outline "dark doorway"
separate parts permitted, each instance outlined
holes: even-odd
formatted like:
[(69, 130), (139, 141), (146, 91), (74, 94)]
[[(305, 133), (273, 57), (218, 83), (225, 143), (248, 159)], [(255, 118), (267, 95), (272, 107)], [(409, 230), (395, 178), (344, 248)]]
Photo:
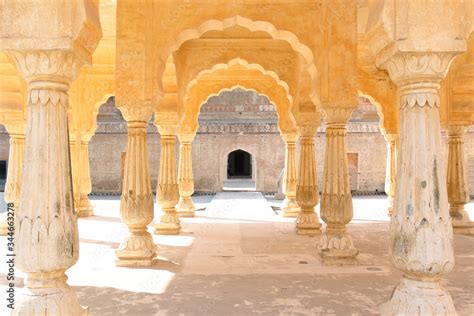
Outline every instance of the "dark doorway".
[(0, 161), (0, 180), (6, 180), (7, 172), (7, 161)]
[(7, 175), (7, 161), (0, 161), (0, 192), (4, 192), (6, 179)]
[(227, 168), (227, 175), (229, 179), (252, 179), (252, 157), (249, 153), (242, 150), (235, 150), (228, 155)]

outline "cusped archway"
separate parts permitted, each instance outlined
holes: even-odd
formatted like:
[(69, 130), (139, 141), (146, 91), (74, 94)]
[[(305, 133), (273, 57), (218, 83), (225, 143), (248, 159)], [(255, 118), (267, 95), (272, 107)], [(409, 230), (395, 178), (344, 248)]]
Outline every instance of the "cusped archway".
[[(312, 49), (307, 44), (302, 42), (295, 33), (290, 31), (281, 29), (270, 22), (259, 20), (254, 20), (238, 15), (221, 19), (209, 19), (198, 17), (187, 28), (178, 29), (174, 32), (170, 32), (166, 35), (173, 37), (158, 39), (159, 43), (157, 45), (160, 55), (156, 65), (156, 76), (152, 77), (158, 81), (154, 84), (158, 93), (163, 93), (163, 86), (162, 77), (165, 70), (167, 61), (170, 55), (179, 50), (182, 45), (189, 41), (202, 38), (206, 34), (214, 32), (223, 32), (232, 28), (239, 27), (255, 33), (264, 34), (270, 39), (282, 41), (286, 42), (297, 54), (301, 56), (301, 70), (307, 73), (311, 82), (311, 87), (310, 96), (314, 104), (319, 104), (319, 98), (317, 90), (317, 69)], [(295, 26), (287, 23), (286, 27)], [(217, 14), (214, 16), (219, 16), (222, 14)], [(156, 95), (155, 99), (160, 98)]]
[(196, 131), (198, 127), (198, 118), (201, 106), (211, 97), (219, 94), (223, 91), (229, 91), (237, 88), (241, 88), (245, 90), (251, 90), (268, 98), (275, 107), (278, 117), (278, 125), (282, 133), (292, 132), (296, 131), (296, 122), (294, 112), (296, 110), (293, 106), (293, 98), (288, 92), (288, 86), (273, 73), (264, 70), (261, 66), (257, 65), (249, 64), (245, 61), (240, 59), (235, 59), (226, 64), (215, 65), (212, 69), (201, 72), (197, 77), (190, 82), (187, 88), (180, 111), (182, 116), (181, 123), (182, 129), (187, 129), (191, 131)]

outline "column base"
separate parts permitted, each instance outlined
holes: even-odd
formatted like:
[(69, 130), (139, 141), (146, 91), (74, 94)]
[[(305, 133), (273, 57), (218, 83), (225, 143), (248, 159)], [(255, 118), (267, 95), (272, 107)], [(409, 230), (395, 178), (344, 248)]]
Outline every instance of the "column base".
[(403, 276), (400, 284), (395, 289), (392, 294), (390, 301), (383, 304), (380, 308), (381, 315), (411, 315), (415, 316), (432, 315), (456, 315), (455, 308), (451, 297), (448, 291), (442, 287), (440, 280), (422, 281), (413, 279)]
[(283, 206), (282, 208), (283, 212), (282, 216), (284, 217), (291, 218), (296, 218), (300, 212), (300, 208), (297, 203), (294, 199), (285, 198), (284, 203), (283, 201)]
[(181, 227), (179, 218), (176, 211), (172, 212), (165, 212), (162, 216), (161, 215), (160, 222), (155, 224), (155, 229), (154, 234), (161, 235), (177, 235), (180, 233)]
[(345, 228), (339, 229), (332, 229), (328, 227), (322, 237), (318, 247), (318, 253), (324, 265), (357, 265), (358, 261), (356, 258), (358, 251), (354, 246), (351, 236), (345, 231)]
[(313, 236), (321, 234), (321, 223), (320, 223), (317, 215), (314, 211), (310, 212), (305, 212), (302, 210), (298, 215), (296, 223), (296, 231), (298, 235), (306, 235)]
[(81, 196), (80, 200), (77, 206), (76, 207), (76, 212), (78, 217), (89, 217), (94, 215), (93, 209), (89, 199), (87, 195), (83, 195), (85, 196)]
[(79, 315), (88, 315), (88, 308), (80, 305), (75, 292), (66, 282), (67, 278), (64, 274), (64, 271), (55, 271), (53, 272), (47, 272), (37, 273), (40, 275), (53, 275), (58, 277), (54, 279), (46, 279), (32, 280), (28, 279), (27, 284), (26, 293), (19, 298), (11, 315), (56, 315), (60, 316)]
[(151, 267), (153, 260), (156, 256), (156, 246), (153, 241), (151, 234), (145, 228), (136, 230), (130, 229), (131, 233), (121, 244), (115, 252), (117, 257), (116, 266), (123, 267)]
[(471, 220), (468, 214), (464, 208), (464, 204), (459, 206), (450, 206), (450, 214), (452, 219), (453, 231), (454, 234), (463, 235), (474, 235), (474, 221)]
[(177, 206), (176, 205), (176, 210), (179, 217), (184, 217), (188, 218), (196, 216), (195, 215), (195, 206), (190, 196), (186, 197), (181, 197), (179, 202)]

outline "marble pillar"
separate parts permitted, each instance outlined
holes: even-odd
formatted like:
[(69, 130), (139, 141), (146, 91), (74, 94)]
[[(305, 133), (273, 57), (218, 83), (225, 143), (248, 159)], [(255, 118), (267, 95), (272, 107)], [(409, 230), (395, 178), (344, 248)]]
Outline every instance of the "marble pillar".
[(125, 164), (120, 209), (121, 218), (128, 228), (129, 234), (122, 242), (116, 252), (117, 259), (115, 265), (120, 266), (143, 267), (151, 266), (153, 261), (156, 256), (156, 248), (151, 235), (148, 231), (147, 226), (152, 221), (154, 216), (153, 205), (153, 197), (149, 169), (147, 138), (147, 115), (130, 115), (134, 111), (130, 111), (124, 116), (127, 121), (128, 129), (127, 147), (125, 157)]
[(324, 264), (349, 264), (357, 264), (356, 257), (359, 251), (354, 247), (351, 235), (346, 231), (346, 225), (352, 220), (353, 212), (352, 197), (350, 187), (348, 170), (347, 149), (347, 133), (346, 129), (347, 123), (351, 116), (352, 108), (328, 108), (324, 110), (327, 122), (326, 135), (326, 142), (323, 185), (321, 204), (321, 217), (327, 225), (318, 247), (318, 253)]
[(180, 221), (176, 210), (176, 206), (179, 201), (179, 188), (177, 176), (176, 157), (176, 145), (177, 125), (158, 125), (158, 130), (161, 136), (160, 166), (157, 190), (157, 201), (163, 212), (159, 222), (155, 223), (155, 234), (164, 235), (174, 235), (179, 234), (181, 227)]
[(296, 200), (301, 210), (298, 215), (296, 223), (296, 230), (298, 235), (317, 235), (321, 234), (321, 224), (318, 216), (315, 211), (315, 207), (319, 201), (319, 192), (317, 182), (316, 161), (314, 143), (314, 138), (317, 131), (317, 123), (313, 124), (305, 124), (300, 127), (300, 143), (301, 147), (300, 157), (298, 182), (296, 190)]
[(282, 208), (283, 212), (283, 217), (297, 217), (300, 211), (300, 209), (296, 200), (296, 190), (298, 179), (298, 172), (296, 154), (296, 143), (298, 139), (298, 133), (282, 133), (282, 137), (285, 143), (285, 162), (283, 180), (283, 190), (282, 190), (285, 195)]
[(179, 217), (195, 217), (195, 206), (191, 197), (194, 192), (194, 183), (192, 159), (192, 142), (196, 134), (179, 134), (178, 136), (180, 143), (180, 149), (179, 166), (178, 175), (179, 193), (180, 197), (179, 202), (176, 208)]
[[(25, 122), (19, 122), (14, 125), (5, 125), (10, 137), (9, 144), (10, 142), (9, 152), (7, 176), (4, 193), (4, 199), (6, 203), (12, 203), (16, 206), (13, 208), (17, 208), (19, 203), (22, 171), (25, 143)], [(5, 236), (8, 232), (8, 226), (6, 220), (1, 222), (0, 223), (0, 236)]]
[(446, 181), (446, 164), (441, 133), (439, 110), (440, 100), (438, 93), (441, 82), (455, 54), (449, 53), (403, 53), (399, 52), (386, 61), (385, 65), (393, 81), (398, 87), (400, 114), (400, 127), (395, 199), (390, 225), (390, 251), (392, 262), (402, 273), (401, 281), (395, 289), (389, 301), (381, 307), (381, 315), (455, 315), (456, 313), (450, 294), (442, 285), (441, 278), (454, 268), (453, 237), (451, 218), (449, 214)]
[(74, 200), (75, 207), (78, 217), (89, 217), (94, 215), (92, 206), (88, 196), (92, 190), (92, 186), (90, 174), (89, 155), (89, 151), (88, 146), (90, 137), (84, 138), (79, 135), (78, 138), (70, 140), (72, 173), (73, 180)]
[(474, 223), (469, 217), (465, 209), (465, 205), (470, 200), (467, 179), (467, 162), (464, 153), (464, 140), (465, 126), (452, 124), (448, 126), (448, 146), (449, 150), (448, 155), (448, 165), (447, 184), (449, 207), (449, 211), (452, 221), (454, 234), (474, 235)]
[(79, 255), (79, 243), (77, 223), (77, 215), (74, 211), (69, 147), (68, 122), (68, 97), (69, 83), (75, 78), (82, 63), (73, 52), (56, 50), (10, 51), (28, 87), (27, 102), (27, 117), (25, 147), (19, 206), (15, 215), (15, 231), (16, 267), (27, 274), (26, 287), (26, 294), (17, 303), (12, 315), (80, 315), (85, 312), (79, 303), (75, 292), (67, 283), (66, 271), (77, 262)]
[(385, 179), (385, 192), (387, 195), (387, 210), (388, 216), (391, 216), (393, 211), (393, 203), (395, 194), (396, 172), (396, 150), (397, 134), (386, 134), (385, 137), (387, 144), (386, 174)]

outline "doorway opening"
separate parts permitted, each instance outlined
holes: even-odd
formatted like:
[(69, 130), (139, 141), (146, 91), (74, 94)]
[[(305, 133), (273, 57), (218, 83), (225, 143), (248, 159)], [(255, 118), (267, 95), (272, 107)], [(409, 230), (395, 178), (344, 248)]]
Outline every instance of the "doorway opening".
[(7, 161), (0, 161), (0, 191), (4, 193), (6, 181), (7, 175)]
[(252, 179), (252, 156), (248, 152), (241, 150), (236, 150), (228, 154), (227, 165), (227, 179)]

